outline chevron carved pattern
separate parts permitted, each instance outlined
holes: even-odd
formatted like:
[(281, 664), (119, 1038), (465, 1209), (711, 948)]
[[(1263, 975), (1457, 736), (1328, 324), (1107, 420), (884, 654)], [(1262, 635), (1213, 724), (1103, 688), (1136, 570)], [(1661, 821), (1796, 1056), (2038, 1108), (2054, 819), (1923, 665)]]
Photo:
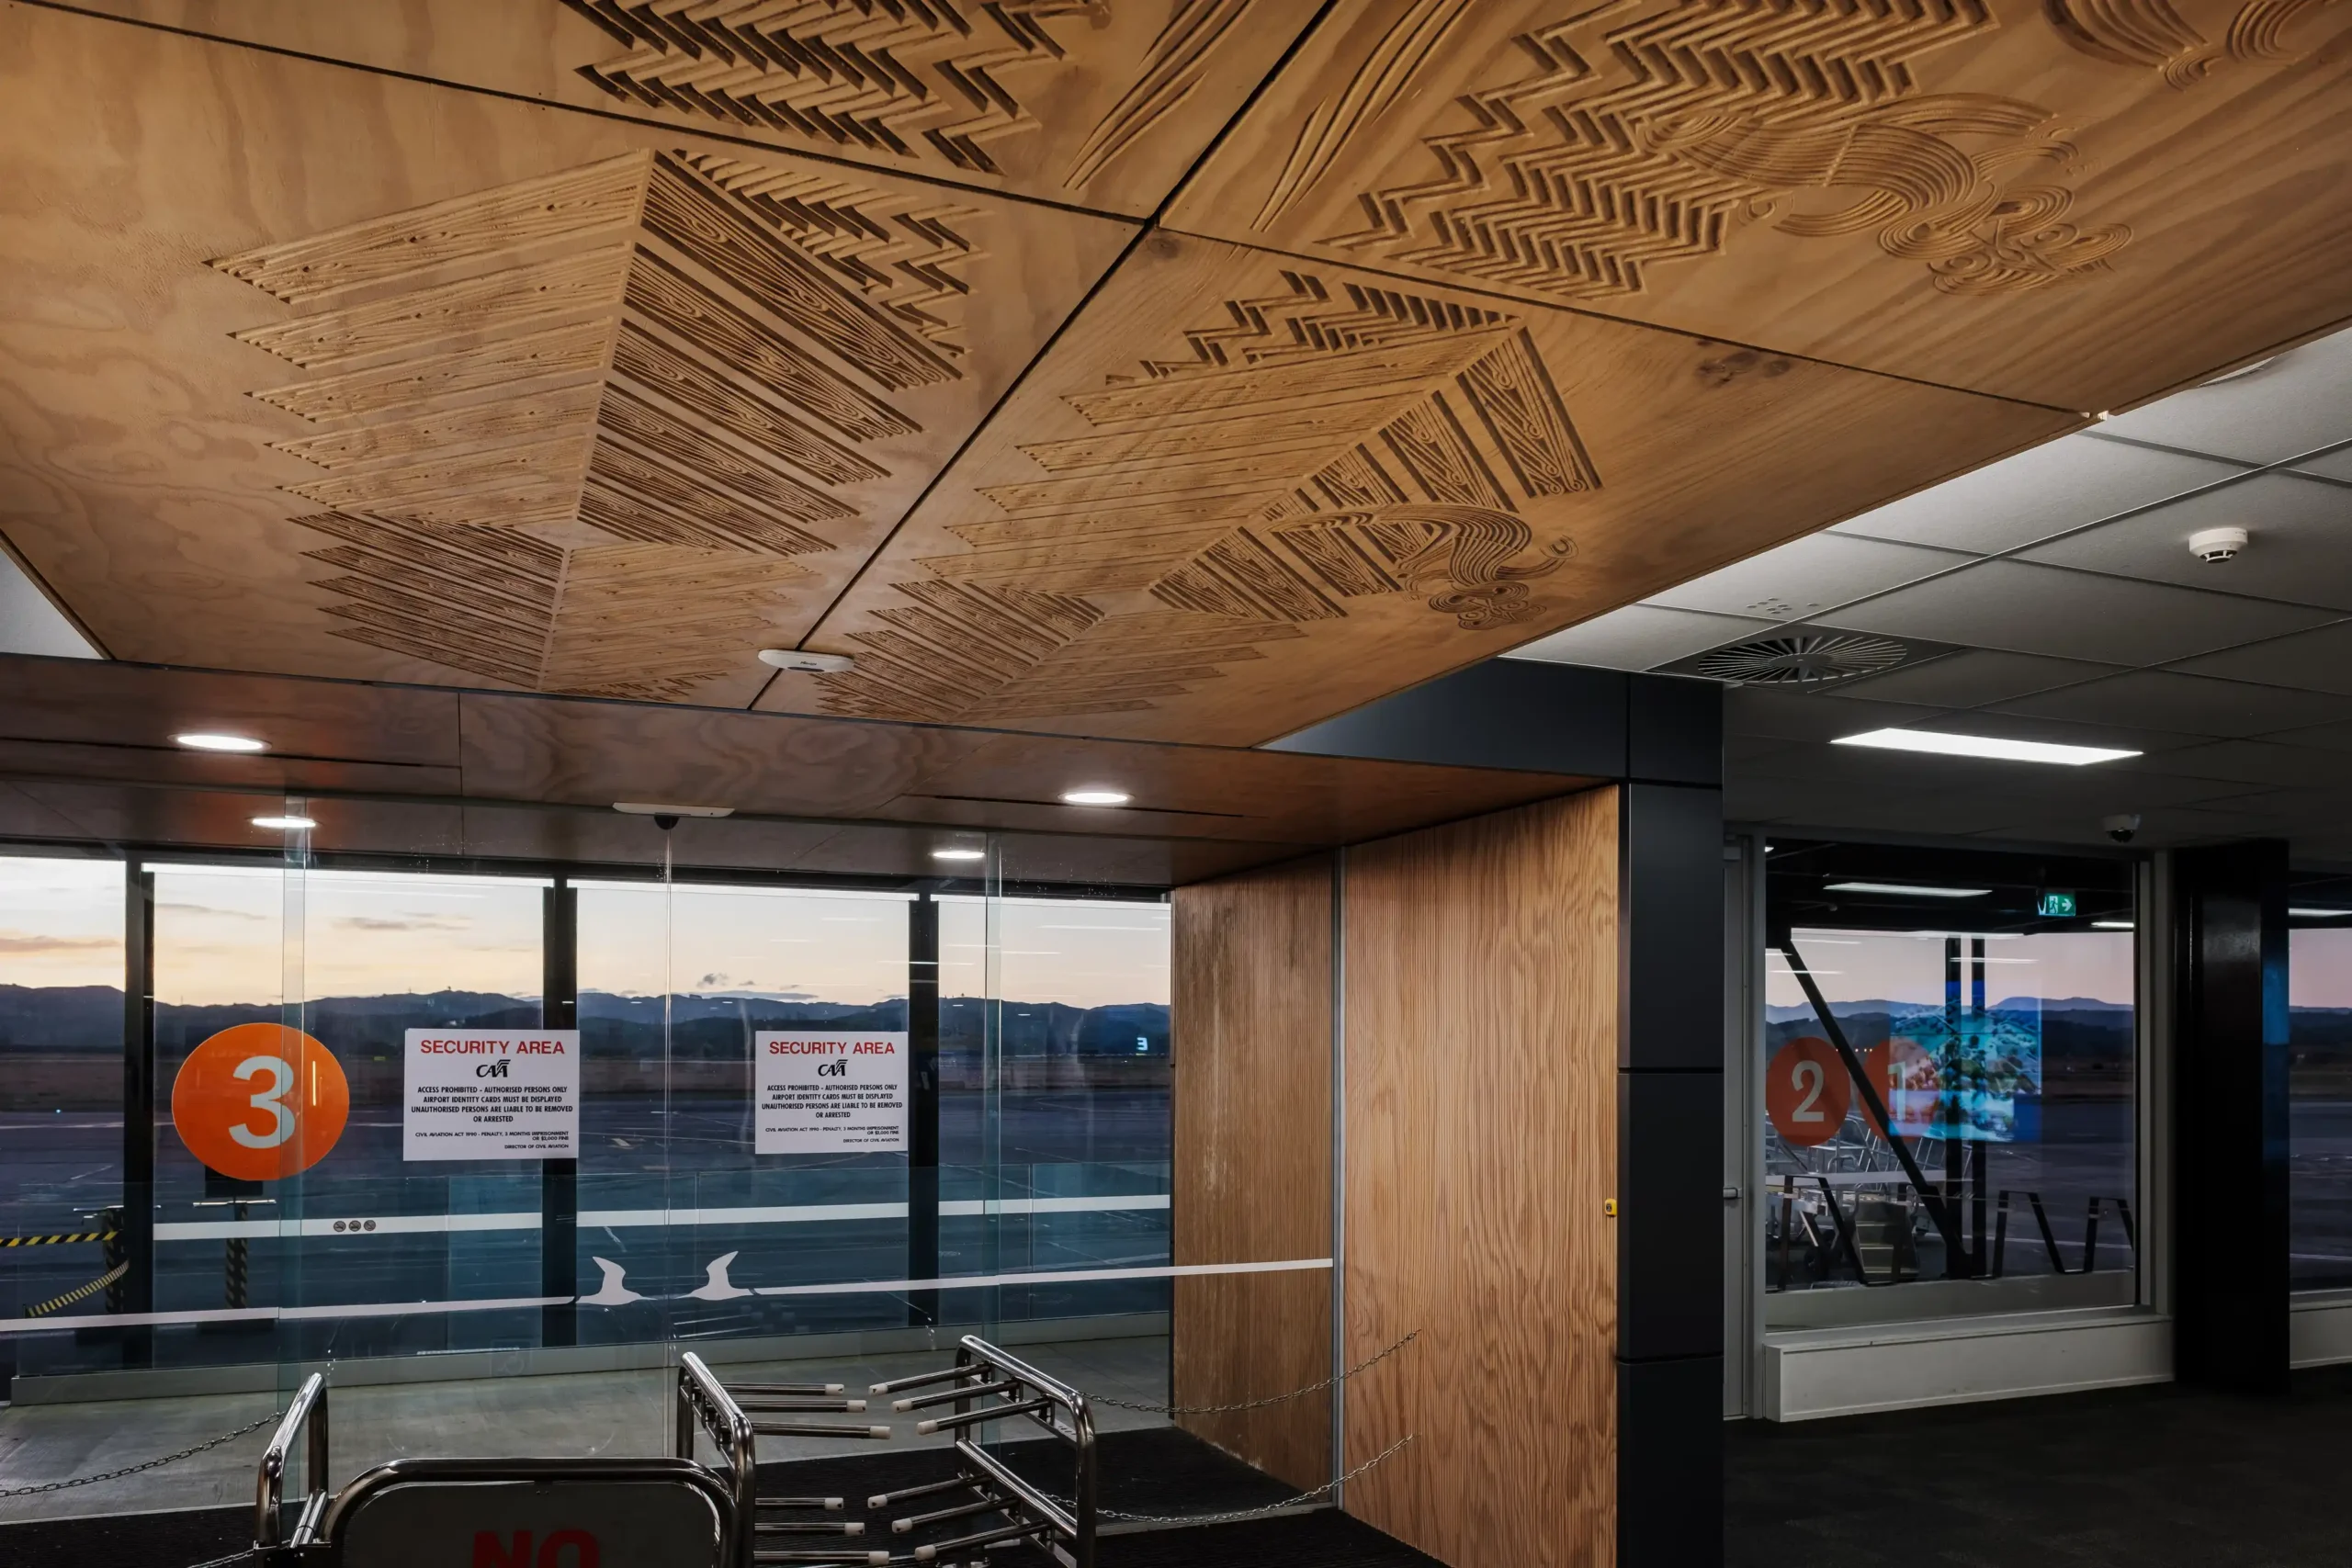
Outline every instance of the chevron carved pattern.
[(924, 576), (895, 584), (901, 602), (877, 613), (881, 626), (856, 632), (857, 668), (820, 678), (830, 712), (876, 716), (995, 723), (1142, 710), (1220, 678), (1222, 666), (1264, 658), (1263, 647), (1300, 637), (1304, 624), (1346, 618), (1352, 601), (1410, 594), (1464, 631), (1516, 625), (1550, 608), (1535, 591), (1574, 551), (1566, 537), (1540, 535), (1522, 507), (1595, 490), (1601, 483), (1532, 338), (1513, 315), (1480, 307), (1289, 271), (1277, 293), (1227, 301), (1222, 317), (1184, 333), (1185, 352), (1064, 400), (1090, 433), (1020, 447), (1039, 476), (981, 488), (995, 515), (950, 525), (967, 551), (921, 559)]
[[(1924, 265), (1936, 289), (1962, 296), (2043, 289), (2101, 270), (2132, 238), (2128, 227), (2072, 222), (2073, 194), (2058, 180), (2072, 155), (2051, 110), (2018, 98), (1924, 91), (1913, 68), (1936, 51), (1984, 39), (2000, 26), (1982, 0), (1606, 0), (1514, 39), (1522, 63), (1507, 83), (1476, 88), (1456, 99), (1468, 126), (1421, 138), (1436, 168), (1426, 177), (1363, 190), (1363, 226), (1329, 240), (1351, 251), (1571, 300), (1641, 294), (1654, 268), (1717, 255), (1742, 226), (1761, 220), (1807, 238), (1869, 233), (1888, 257)], [(2048, 0), (2054, 8), (2164, 7), (2164, 0)], [(1805, 192), (1837, 193), (1842, 206), (1791, 209), (1788, 198)]]
[(331, 542), (309, 552), (342, 637), (530, 689), (673, 700), (744, 669), (809, 571), (797, 558), (827, 552), (861, 513), (853, 490), (891, 472), (865, 447), (921, 431), (892, 398), (905, 389), (958, 379), (970, 211), (750, 164), (641, 152), (219, 260), (213, 266), (276, 297), (299, 313), (234, 335), (312, 376), (254, 394), (316, 428), (275, 446), (318, 471), (284, 488), (317, 509), (294, 520)]
[(1067, 52), (1046, 24), (1062, 19), (1083, 23), (1108, 14), (1106, 0), (563, 0), (566, 5), (627, 47), (629, 52), (582, 68), (581, 75), (614, 96), (744, 125), (789, 132), (837, 148), (855, 148), (977, 173), (999, 172), (990, 143), (1036, 129), (1038, 121), (1014, 91), (1024, 73), (1060, 63)]

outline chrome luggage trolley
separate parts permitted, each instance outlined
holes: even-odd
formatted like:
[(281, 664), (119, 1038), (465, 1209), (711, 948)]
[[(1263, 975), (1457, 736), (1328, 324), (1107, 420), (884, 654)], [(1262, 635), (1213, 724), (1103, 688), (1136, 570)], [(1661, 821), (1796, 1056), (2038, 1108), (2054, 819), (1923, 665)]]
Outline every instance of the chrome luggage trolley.
[[(375, 1467), (332, 1494), (328, 1489), (329, 1432), (326, 1382), (314, 1373), (301, 1386), (259, 1462), (256, 1483), (254, 1553), (271, 1568), (412, 1568), (418, 1563), (483, 1563), (494, 1568), (590, 1568), (598, 1563), (642, 1568), (745, 1568), (751, 1562), (748, 1511), (739, 1504), (753, 1484), (748, 1467), (724, 1476), (688, 1459), (403, 1459)], [(306, 1492), (288, 1529), (283, 1483), (298, 1440), (304, 1446)]]

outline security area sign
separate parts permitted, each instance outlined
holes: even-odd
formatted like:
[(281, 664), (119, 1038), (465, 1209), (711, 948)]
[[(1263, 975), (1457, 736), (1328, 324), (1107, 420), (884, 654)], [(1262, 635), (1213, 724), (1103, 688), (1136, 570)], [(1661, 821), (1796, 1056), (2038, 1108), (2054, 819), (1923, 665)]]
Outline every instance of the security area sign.
[(410, 1161), (577, 1158), (581, 1076), (579, 1031), (493, 1031), (413, 1030), (406, 1032), (403, 1158)]
[(755, 1152), (762, 1155), (853, 1152), (879, 1153), (905, 1152), (908, 1147), (908, 1036), (906, 1032), (762, 1032), (755, 1034), (757, 1111)]

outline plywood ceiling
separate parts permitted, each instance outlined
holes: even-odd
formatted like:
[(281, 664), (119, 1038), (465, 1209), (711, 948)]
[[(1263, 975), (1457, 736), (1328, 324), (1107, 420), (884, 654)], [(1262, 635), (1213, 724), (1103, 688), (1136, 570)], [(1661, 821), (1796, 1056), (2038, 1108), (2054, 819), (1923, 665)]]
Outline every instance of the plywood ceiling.
[[(2339, 256), (2352, 234), (2351, 14), (2310, 0), (1796, 3), (1792, 0), (414, 0), (399, 6), (285, 0), (1, 8), (0, 530), (49, 590), (118, 658), (1223, 744), (1256, 742), (1632, 602), (2352, 314)], [(773, 676), (754, 654), (779, 646), (852, 655), (846, 673)]]

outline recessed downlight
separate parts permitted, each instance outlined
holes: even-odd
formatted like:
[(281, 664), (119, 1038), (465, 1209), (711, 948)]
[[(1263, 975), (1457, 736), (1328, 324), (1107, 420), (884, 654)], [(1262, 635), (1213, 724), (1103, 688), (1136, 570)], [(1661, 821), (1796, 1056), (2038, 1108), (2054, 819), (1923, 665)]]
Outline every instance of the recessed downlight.
[(316, 820), (303, 816), (280, 815), (253, 818), (252, 826), (267, 829), (292, 831), (314, 829), (317, 825)]
[(1835, 739), (1834, 744), (1903, 750), (1939, 755), (2028, 761), (2077, 766), (2142, 755), (2138, 750), (2069, 745), (1951, 733), (1889, 728)]
[(1063, 803), (1075, 806), (1096, 807), (1117, 807), (1128, 805), (1133, 797), (1128, 793), (1105, 786), (1086, 786), (1064, 792), (1060, 797)]
[(931, 858), (945, 862), (976, 862), (985, 859), (985, 851), (974, 848), (949, 847), (933, 850)]
[(1824, 891), (1957, 898), (1984, 897), (1992, 891), (1988, 888), (1893, 884), (1867, 881), (1849, 881), (1825, 885)]
[(257, 753), (267, 750), (266, 743), (254, 738), (222, 732), (186, 732), (172, 736), (175, 744), (192, 750), (228, 753)]

